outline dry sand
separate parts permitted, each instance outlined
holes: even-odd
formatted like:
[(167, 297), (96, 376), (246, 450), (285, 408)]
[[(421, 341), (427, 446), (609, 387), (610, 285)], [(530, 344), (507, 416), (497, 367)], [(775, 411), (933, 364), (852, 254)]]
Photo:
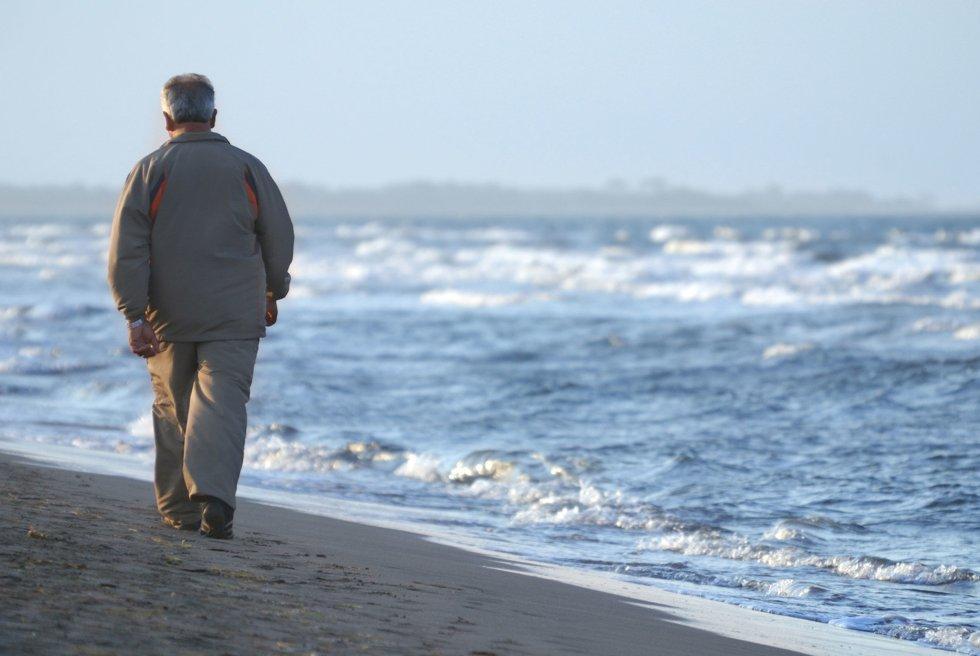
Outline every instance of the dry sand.
[[(639, 605), (624, 597), (511, 571), (519, 565), (436, 543), (415, 534), (296, 512), (246, 501), (239, 502), (234, 541), (216, 541), (162, 526), (152, 506), (152, 488), (145, 482), (45, 467), (0, 452), (0, 654), (466, 654), (471, 655), (552, 654), (777, 656), (799, 653), (721, 636), (671, 621), (676, 618), (668, 606)], [(735, 608), (735, 613), (761, 615)]]

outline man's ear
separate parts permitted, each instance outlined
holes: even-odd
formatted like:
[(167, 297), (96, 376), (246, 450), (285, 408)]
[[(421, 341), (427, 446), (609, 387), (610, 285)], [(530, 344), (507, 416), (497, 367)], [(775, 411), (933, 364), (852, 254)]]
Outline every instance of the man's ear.
[(165, 119), (165, 127), (166, 131), (170, 132), (174, 130), (176, 125), (171, 116), (166, 112), (162, 112)]
[(210, 120), (210, 128), (214, 128), (216, 123), (217, 109), (214, 109)]

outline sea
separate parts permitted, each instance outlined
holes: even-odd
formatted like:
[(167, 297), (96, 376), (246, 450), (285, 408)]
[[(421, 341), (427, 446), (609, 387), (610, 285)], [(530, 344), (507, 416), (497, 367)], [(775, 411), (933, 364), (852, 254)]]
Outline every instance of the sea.
[[(980, 217), (906, 217), (774, 219), (560, 219), (298, 220), (292, 290), (260, 351), (251, 400), (243, 486), (328, 500), (360, 521), (363, 506), (501, 552), (766, 611), (893, 637), (965, 654), (980, 655)], [(108, 219), (0, 221), (0, 438), (44, 449), (54, 445), (91, 457), (122, 457), (144, 473), (153, 459), (149, 380), (143, 362), (130, 354), (105, 281)]]

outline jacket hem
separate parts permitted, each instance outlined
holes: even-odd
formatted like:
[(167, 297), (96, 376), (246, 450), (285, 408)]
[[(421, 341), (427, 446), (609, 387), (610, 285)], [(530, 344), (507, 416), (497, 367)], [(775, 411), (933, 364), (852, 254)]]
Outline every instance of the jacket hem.
[(161, 341), (170, 343), (193, 342), (227, 341), (260, 339), (266, 336), (265, 330), (260, 332), (240, 333), (227, 333), (179, 334), (174, 335), (162, 334), (158, 336)]

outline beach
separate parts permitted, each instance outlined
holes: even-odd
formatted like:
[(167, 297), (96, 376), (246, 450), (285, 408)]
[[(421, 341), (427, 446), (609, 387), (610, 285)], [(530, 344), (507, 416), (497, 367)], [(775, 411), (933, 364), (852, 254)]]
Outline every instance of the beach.
[[(659, 604), (557, 581), (518, 563), (433, 542), (421, 535), (303, 513), (250, 501), (239, 502), (234, 541), (217, 541), (162, 526), (153, 507), (151, 485), (141, 481), (56, 468), (0, 452), (0, 568), (3, 593), (0, 597), (0, 654), (244, 654), (248, 653), (291, 654), (602, 654), (741, 655), (934, 653), (905, 643), (662, 592)], [(743, 640), (693, 626), (687, 621), (692, 603), (727, 623), (730, 632), (742, 632)]]

